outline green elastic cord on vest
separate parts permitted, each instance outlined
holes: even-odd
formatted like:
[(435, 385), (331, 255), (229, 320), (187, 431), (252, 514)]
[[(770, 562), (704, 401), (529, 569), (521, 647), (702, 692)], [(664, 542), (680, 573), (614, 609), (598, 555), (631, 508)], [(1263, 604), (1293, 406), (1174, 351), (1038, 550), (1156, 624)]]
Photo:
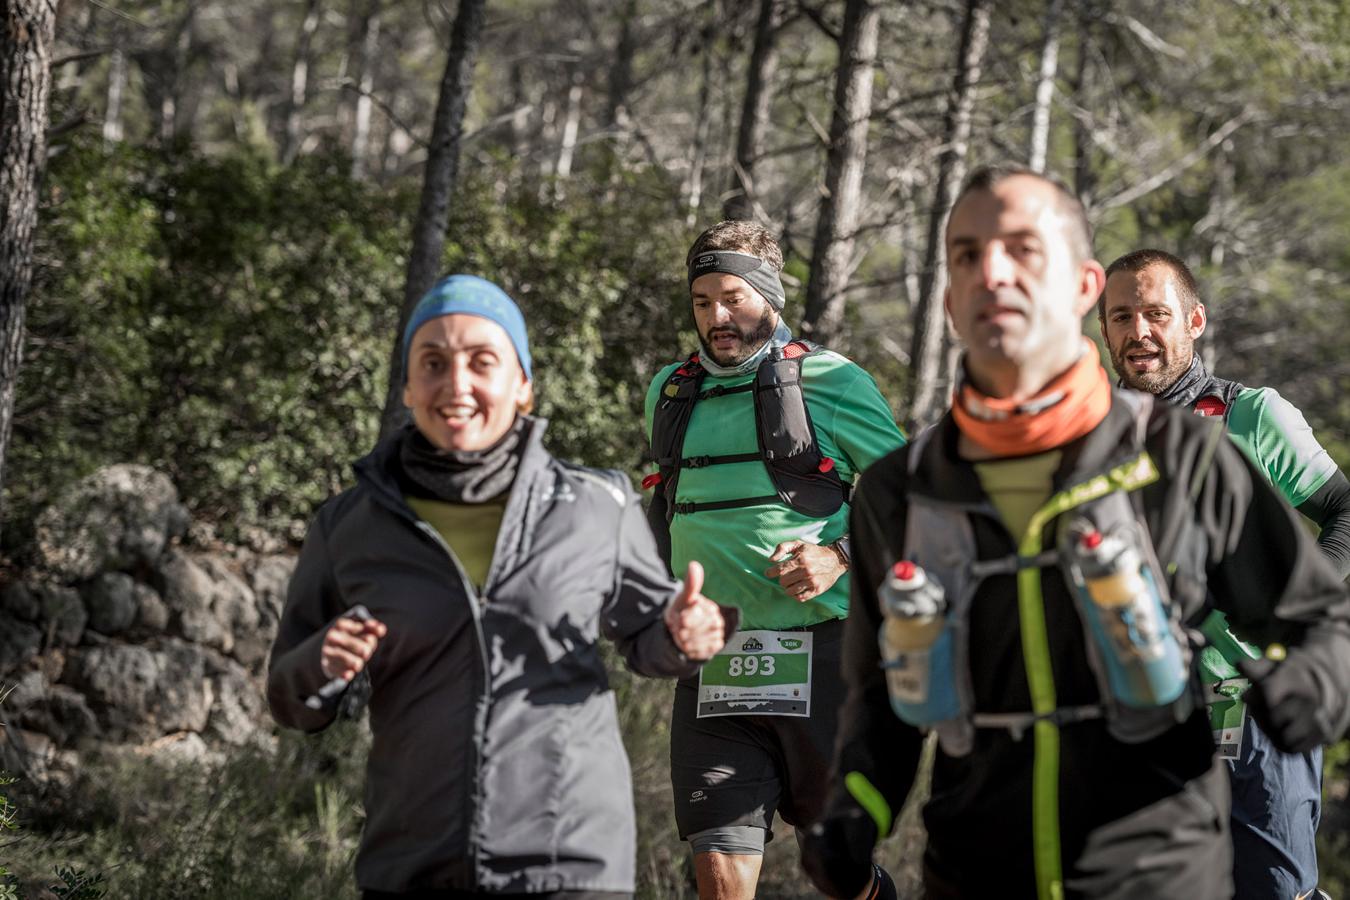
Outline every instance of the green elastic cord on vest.
[(846, 788), (850, 794), (871, 817), (878, 826), (878, 841), (888, 835), (893, 821), (893, 815), (891, 809), (879, 790), (860, 772), (854, 771), (847, 774), (844, 780)]
[[(1033, 844), (1038, 900), (1063, 900), (1062, 860), (1059, 821), (1059, 771), (1060, 743), (1058, 725), (1047, 717), (1054, 713), (1057, 703), (1045, 616), (1040, 567), (1020, 569), (1017, 577), (1019, 612), (1024, 660), (1035, 716), (1033, 778)], [(1027, 559), (1043, 552), (1043, 529), (1052, 519), (1076, 507), (1118, 490), (1133, 491), (1157, 480), (1158, 473), (1148, 453), (1052, 496), (1032, 517), (1018, 554)]]

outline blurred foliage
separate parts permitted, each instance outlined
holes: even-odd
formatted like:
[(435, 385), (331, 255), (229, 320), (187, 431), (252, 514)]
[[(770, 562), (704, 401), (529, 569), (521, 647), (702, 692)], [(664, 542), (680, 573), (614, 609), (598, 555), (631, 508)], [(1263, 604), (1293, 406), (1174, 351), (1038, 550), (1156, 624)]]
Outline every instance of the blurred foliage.
[[(346, 721), (317, 736), (282, 733), (274, 750), (257, 747), (238, 749), (221, 765), (197, 759), (152, 758), (120, 748), (86, 754), (75, 782), (63, 788), (49, 787), (24, 804), (33, 811), (16, 851), (15, 872), (30, 886), (59, 863), (74, 863), (101, 874), (110, 896), (167, 900), (209, 898), (356, 898), (352, 864), (363, 816), (360, 799), (368, 735), (362, 726)], [(71, 871), (66, 890), (88, 889), (97, 877)]]
[[(50, 175), (41, 255), (45, 276), (32, 306), (5, 500), (9, 548), (30, 537), (33, 514), (63, 485), (105, 464), (130, 460), (154, 466), (170, 475), (194, 513), (232, 540), (261, 529), (296, 539), (314, 506), (349, 482), (349, 463), (373, 446), (401, 287), (410, 196), (348, 179), (344, 159), (312, 156), (285, 170), (244, 148), (223, 156), (116, 149), (81, 142), (57, 158)], [(687, 321), (679, 266), (688, 237), (682, 225), (671, 225), (667, 198), (642, 173), (602, 173), (599, 186), (561, 199), (547, 182), (500, 178), (483, 171), (457, 192), (444, 269), (471, 272), (499, 281), (525, 308), (536, 358), (538, 411), (554, 420), (547, 440), (560, 455), (636, 471), (644, 444), (639, 415), (646, 380), (680, 346), (679, 322)]]

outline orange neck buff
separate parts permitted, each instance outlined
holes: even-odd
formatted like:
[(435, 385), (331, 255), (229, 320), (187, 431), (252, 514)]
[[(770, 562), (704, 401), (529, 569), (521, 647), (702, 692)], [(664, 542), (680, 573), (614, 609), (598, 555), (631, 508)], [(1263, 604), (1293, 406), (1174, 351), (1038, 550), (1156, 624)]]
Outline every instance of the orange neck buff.
[(1093, 344), (1084, 337), (1084, 350), (1073, 366), (1050, 382), (1033, 398), (1020, 402), (986, 396), (964, 380), (953, 397), (952, 415), (960, 431), (977, 445), (998, 457), (1024, 456), (1049, 451), (1087, 434), (1104, 419), (1111, 405), (1110, 383)]

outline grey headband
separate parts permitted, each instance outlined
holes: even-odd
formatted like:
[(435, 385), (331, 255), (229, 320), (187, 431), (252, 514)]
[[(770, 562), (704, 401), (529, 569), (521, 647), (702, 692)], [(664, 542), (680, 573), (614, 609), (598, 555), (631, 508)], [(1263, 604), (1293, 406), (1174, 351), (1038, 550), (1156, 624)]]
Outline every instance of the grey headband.
[(785, 304), (785, 293), (779, 274), (767, 263), (752, 255), (731, 251), (709, 251), (695, 256), (688, 268), (689, 286), (701, 275), (712, 273), (732, 274), (742, 278), (760, 293), (776, 310), (781, 311)]

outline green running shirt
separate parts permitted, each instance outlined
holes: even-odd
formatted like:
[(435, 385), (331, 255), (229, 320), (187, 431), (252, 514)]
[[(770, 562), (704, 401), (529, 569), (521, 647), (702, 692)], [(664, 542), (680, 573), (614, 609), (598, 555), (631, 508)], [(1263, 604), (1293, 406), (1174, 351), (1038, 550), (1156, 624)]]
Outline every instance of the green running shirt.
[[(828, 545), (848, 532), (848, 505), (827, 519), (811, 519), (778, 502), (746, 507), (675, 515), (670, 524), (672, 569), (680, 577), (692, 559), (705, 566), (708, 596), (742, 610), (742, 629), (784, 629), (810, 625), (847, 615), (849, 590), (847, 573), (823, 594), (803, 604), (791, 598), (763, 571), (773, 564), (768, 557), (779, 543), (798, 539)], [(855, 483), (860, 471), (906, 442), (872, 377), (856, 364), (829, 350), (804, 357), (802, 368), (803, 393), (822, 454), (834, 460), (841, 480)], [(752, 391), (702, 399), (695, 404), (683, 448), (683, 456), (755, 453), (758, 449)], [(675, 502), (707, 502), (776, 494), (773, 483), (762, 460), (681, 470)], [(651, 382), (645, 402), (645, 423), (649, 442), (659, 390), (681, 362), (664, 367)], [(753, 381), (755, 373), (732, 377), (705, 376), (703, 391), (719, 385), (732, 388)]]
[[(1286, 499), (1293, 506), (1298, 507), (1318, 491), (1337, 470), (1336, 463), (1318, 442), (1301, 412), (1274, 389), (1266, 388), (1242, 388), (1227, 413), (1226, 426), (1230, 438), (1249, 460)], [(1260, 649), (1236, 636), (1229, 627), (1226, 616), (1215, 610), (1200, 626), (1211, 644), (1200, 651), (1201, 670), (1207, 683), (1240, 676), (1235, 663), (1244, 658), (1261, 658)]]
[(1300, 411), (1271, 388), (1245, 388), (1237, 394), (1227, 418), (1228, 435), (1280, 493), (1295, 507), (1307, 501), (1337, 470), (1336, 463), (1319, 443)]

